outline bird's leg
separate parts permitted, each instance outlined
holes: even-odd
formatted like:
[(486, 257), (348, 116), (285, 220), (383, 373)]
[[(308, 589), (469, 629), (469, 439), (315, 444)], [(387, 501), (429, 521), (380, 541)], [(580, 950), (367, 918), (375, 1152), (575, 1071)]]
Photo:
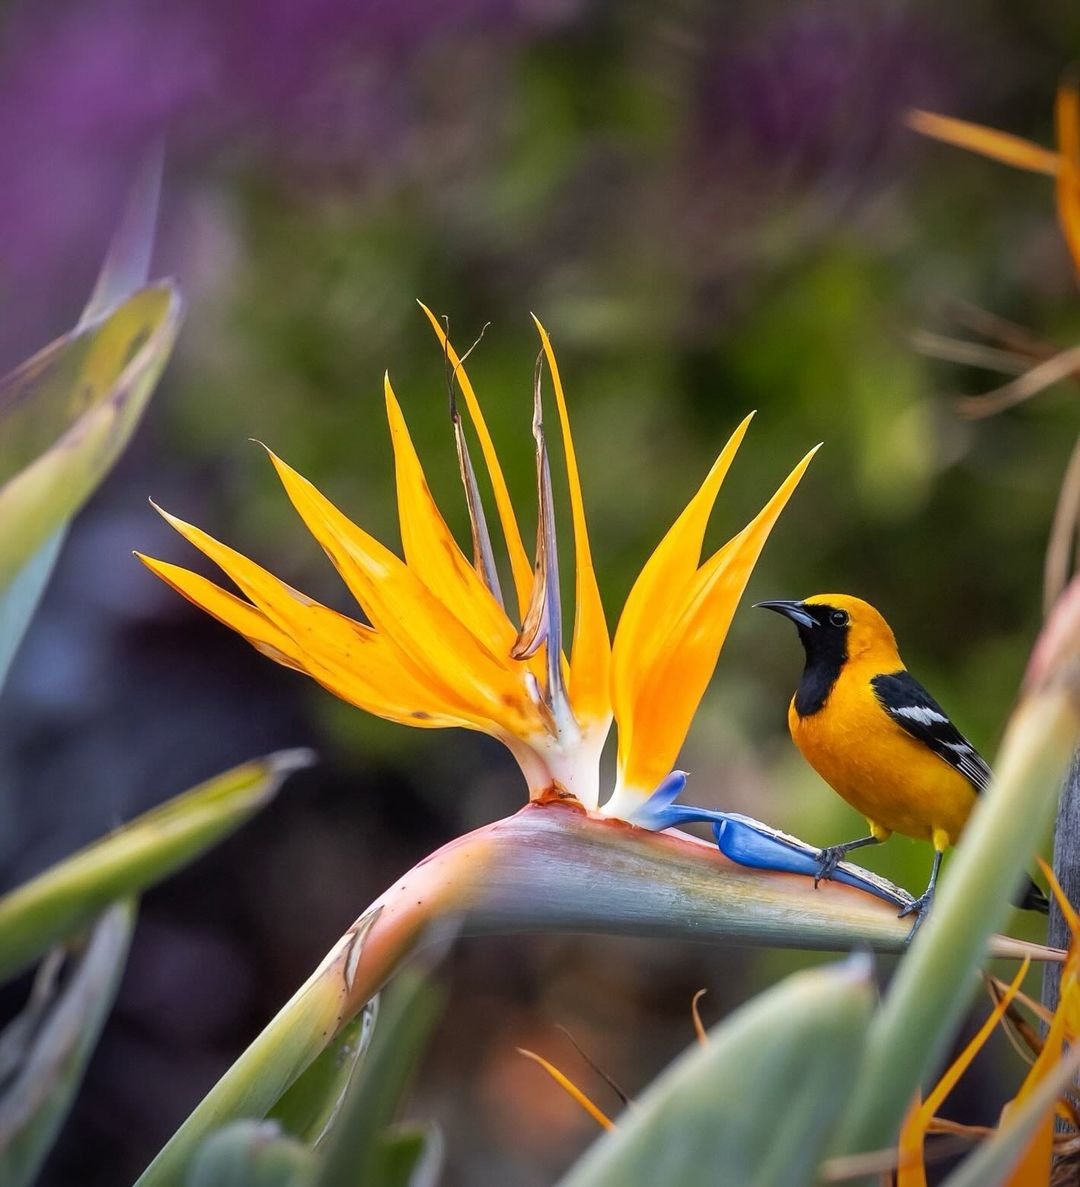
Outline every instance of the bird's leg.
[(845, 859), (847, 854), (852, 851), (868, 845), (879, 843), (881, 838), (872, 834), (865, 837), (839, 845), (827, 847), (820, 850), (818, 857), (819, 864), (814, 876), (815, 890), (821, 880), (830, 880), (838, 864)]
[(934, 898), (938, 876), (943, 856), (942, 848), (936, 848), (929, 883), (922, 896), (906, 906), (899, 912), (899, 918), (903, 918), (911, 914), (915, 914), (916, 918), (908, 937), (907, 943), (914, 937), (930, 909)]

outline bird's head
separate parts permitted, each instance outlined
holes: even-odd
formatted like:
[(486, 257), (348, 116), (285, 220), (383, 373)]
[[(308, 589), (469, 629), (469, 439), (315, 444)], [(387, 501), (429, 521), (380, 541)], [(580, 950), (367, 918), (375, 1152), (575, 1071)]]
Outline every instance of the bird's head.
[(757, 607), (770, 609), (787, 617), (795, 624), (809, 662), (821, 658), (842, 661), (869, 655), (880, 658), (883, 672), (889, 670), (888, 663), (901, 668), (893, 632), (881, 614), (870, 604), (858, 598), (842, 594), (818, 594), (801, 601), (768, 601), (757, 603)]

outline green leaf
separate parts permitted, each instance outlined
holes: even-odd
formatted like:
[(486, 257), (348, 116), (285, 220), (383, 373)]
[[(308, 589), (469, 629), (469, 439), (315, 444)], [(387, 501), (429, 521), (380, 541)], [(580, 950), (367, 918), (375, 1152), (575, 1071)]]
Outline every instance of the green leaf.
[(185, 1181), (185, 1187), (305, 1187), (310, 1183), (316, 1160), (314, 1154), (301, 1143), (283, 1134), (277, 1124), (267, 1121), (242, 1120), (230, 1124), (209, 1137), (198, 1152)]
[(105, 476), (131, 436), (171, 350), (180, 324), (181, 300), (172, 282), (164, 281), (141, 289), (105, 316), (77, 328), (51, 344), (0, 381), (0, 590), (6, 589), (39, 549), (75, 514)]
[(76, 328), (0, 381), (0, 619), (0, 687), (52, 571), (69, 520), (101, 481), (126, 443), (170, 351), (179, 324), (180, 300), (169, 284), (131, 305), (148, 281), (162, 171), (162, 149), (150, 153), (137, 178), (93, 292)]
[(61, 979), (62, 952), (44, 962), (25, 1012), (8, 1026), (0, 1038), (0, 1181), (7, 1187), (20, 1187), (34, 1180), (63, 1123), (81, 1083), (85, 1068), (109, 1011), (124, 966), (135, 914), (132, 902), (114, 904), (98, 919), (71, 971)]
[(679, 1057), (586, 1153), (563, 1181), (563, 1187), (712, 1187), (721, 1182), (747, 1187), (798, 1187), (816, 1182), (818, 1164), (834, 1126), (848, 1100), (874, 1000), (870, 958), (858, 955), (841, 964), (799, 973), (751, 1001), (710, 1033), (708, 1046), (692, 1048)]
[(357, 1017), (350, 1022), (280, 1099), (267, 1116), (277, 1121), (286, 1132), (313, 1146), (322, 1139), (336, 1116), (355, 1073), (369, 1046), (376, 1022), (379, 998), (375, 996)]
[(387, 993), (369, 1051), (323, 1143), (323, 1161), (312, 1187), (395, 1187), (400, 1180), (391, 1178), (395, 1165), (383, 1143), (384, 1133), (399, 1105), (439, 1013), (439, 994), (415, 972), (405, 972)]
[(380, 1136), (376, 1180), (383, 1187), (436, 1187), (443, 1164), (443, 1142), (440, 1130), (433, 1124), (401, 1124), (392, 1127)]
[(25, 968), (52, 943), (83, 926), (108, 903), (136, 893), (167, 876), (229, 834), (272, 799), (285, 776), (312, 761), (309, 751), (284, 751), (241, 765), (165, 803), (55, 866), (0, 899), (0, 980)]
[(52, 572), (66, 533), (66, 527), (61, 526), (45, 542), (0, 595), (0, 687), (2, 687), (17, 649), (34, 614)]

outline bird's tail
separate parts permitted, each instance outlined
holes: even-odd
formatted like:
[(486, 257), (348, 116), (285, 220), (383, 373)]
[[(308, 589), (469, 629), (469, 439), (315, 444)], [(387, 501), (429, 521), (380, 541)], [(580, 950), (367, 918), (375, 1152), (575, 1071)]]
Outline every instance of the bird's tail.
[(1046, 895), (1031, 878), (1027, 877), (1025, 882), (1014, 897), (1013, 904), (1020, 909), (1037, 911), (1043, 914), (1049, 914), (1049, 901)]

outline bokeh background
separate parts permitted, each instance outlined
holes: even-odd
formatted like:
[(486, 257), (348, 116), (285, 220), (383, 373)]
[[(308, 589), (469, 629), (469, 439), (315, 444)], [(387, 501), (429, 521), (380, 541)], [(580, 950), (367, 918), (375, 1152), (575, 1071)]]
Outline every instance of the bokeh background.
[[(954, 300), (999, 312), (1066, 346), (1080, 334), (1075, 277), (1054, 223), (1052, 184), (918, 139), (902, 126), (907, 105), (947, 111), (1051, 143), (1053, 88), (1079, 42), (1080, 14), (1051, 3), (663, 3), (574, 0), (72, 0), (26, 0), (0, 7), (0, 365), (12, 365), (75, 321), (140, 153), (164, 131), (169, 150), (158, 271), (178, 276), (190, 305), (179, 348), (133, 447), (79, 522), (0, 704), (0, 876), (10, 886), (130, 816), (235, 762), (280, 746), (314, 745), (322, 760), (241, 834), (146, 898), (125, 984), (77, 1109), (42, 1183), (127, 1183), (365, 905), (433, 846), (520, 805), (524, 787), (509, 757), (482, 737), (407, 730), (369, 719), (266, 660), (153, 580), (129, 555), (132, 547), (185, 563), (194, 558), (146, 506), (151, 495), (329, 604), (346, 605), (333, 573), (288, 506), (252, 437), (268, 442), (377, 535), (396, 541), (391, 459), (381, 404), (381, 372), (389, 367), (440, 502), (463, 529), (441, 354), (413, 299), (446, 314), (461, 348), (492, 323), (470, 362), (530, 537), (533, 475), (529, 431), (534, 309), (552, 330), (568, 387), (601, 585), (612, 622), (636, 572), (746, 410), (760, 410), (713, 519), (716, 542), (743, 524), (810, 444), (827, 443), (767, 547), (685, 751), (695, 802), (746, 811), (821, 844), (849, 838), (861, 823), (796, 758), (783, 722), (801, 661), (792, 631), (748, 602), (835, 589), (866, 595), (892, 618), (908, 661), (981, 748), (992, 754), (1040, 617), (1042, 553), (1077, 418), (1067, 388), (984, 423), (959, 419), (953, 397), (995, 385), (984, 372), (928, 361), (912, 347), (916, 332), (944, 330)], [(516, 1047), (540, 1050), (616, 1107), (557, 1026), (562, 1025), (632, 1095), (691, 1039), (689, 998), (701, 986), (710, 1021), (806, 957), (640, 941), (530, 937), (463, 942), (441, 968), (449, 1005), (410, 1107), (445, 1127), (448, 1185), (548, 1185), (594, 1131)], [(1002, 1043), (953, 1115), (984, 1122), (997, 1113), (994, 1079), (1018, 1072)], [(865, 862), (918, 891), (929, 869), (926, 847), (898, 838)]]

